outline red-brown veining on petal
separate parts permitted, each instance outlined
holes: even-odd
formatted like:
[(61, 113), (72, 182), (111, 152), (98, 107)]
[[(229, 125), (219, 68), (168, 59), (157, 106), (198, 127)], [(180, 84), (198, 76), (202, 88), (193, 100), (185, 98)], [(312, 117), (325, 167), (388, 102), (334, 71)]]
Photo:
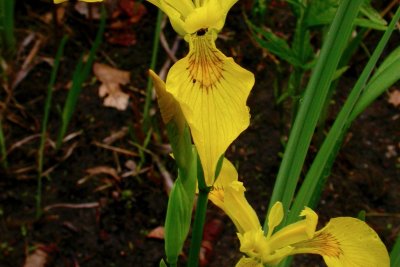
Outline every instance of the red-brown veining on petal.
[(330, 233), (321, 231), (323, 232), (316, 233), (316, 235), (311, 239), (307, 241), (302, 242), (298, 244), (293, 245), (298, 248), (310, 250), (310, 253), (314, 253), (330, 257), (335, 257), (339, 258), (343, 253), (340, 242)]
[(201, 89), (209, 90), (213, 88), (223, 77), (223, 57), (222, 53), (215, 48), (212, 38), (211, 34), (203, 34), (201, 35), (193, 34), (191, 42), (192, 47), (191, 51), (189, 55), (189, 65), (187, 69), (189, 70), (192, 82), (194, 83), (199, 83)]

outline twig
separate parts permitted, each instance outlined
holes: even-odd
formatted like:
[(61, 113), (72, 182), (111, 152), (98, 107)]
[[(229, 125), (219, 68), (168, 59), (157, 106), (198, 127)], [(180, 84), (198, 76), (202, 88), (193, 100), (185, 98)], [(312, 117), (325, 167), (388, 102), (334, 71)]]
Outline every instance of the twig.
[(117, 147), (112, 146), (100, 143), (101, 142), (94, 141), (93, 144), (99, 147), (109, 150), (114, 151), (118, 153), (124, 154), (130, 156), (135, 157), (140, 156), (137, 153), (124, 149)]
[(45, 207), (43, 211), (45, 212), (54, 209), (60, 208), (75, 209), (84, 209), (97, 208), (100, 206), (98, 202), (93, 202), (89, 203), (82, 203), (78, 204), (70, 203), (61, 203), (50, 205)]
[(160, 42), (162, 46), (167, 54), (169, 58), (170, 59), (174, 62), (178, 61), (177, 60), (176, 56), (175, 58), (175, 53), (171, 50), (166, 39), (165, 35), (162, 30), (160, 34)]
[[(163, 65), (159, 73), (159, 77), (163, 80), (165, 80), (167, 73), (169, 68), (172, 63), (172, 60), (169, 58), (168, 58)], [(174, 56), (175, 58), (175, 55), (179, 47), (179, 46), (181, 39), (179, 36), (177, 36), (174, 41), (172, 48), (170, 51)]]

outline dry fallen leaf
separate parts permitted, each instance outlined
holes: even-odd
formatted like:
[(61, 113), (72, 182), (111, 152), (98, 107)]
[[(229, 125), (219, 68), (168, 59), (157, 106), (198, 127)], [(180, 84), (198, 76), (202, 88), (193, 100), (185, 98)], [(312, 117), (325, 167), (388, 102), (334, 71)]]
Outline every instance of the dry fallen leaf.
[(160, 227), (157, 227), (150, 231), (150, 232), (147, 236), (147, 238), (151, 238), (160, 239), (164, 240), (164, 227), (162, 226), (158, 226)]
[[(92, 19), (96, 19), (97, 20), (101, 18), (101, 14), (100, 11), (99, 6), (91, 4), (89, 4), (85, 2), (80, 2), (80, 1), (76, 3), (74, 7), (77, 12), (82, 15), (89, 19), (90, 15)], [(89, 8), (93, 9), (91, 11), (92, 13), (90, 14)]]
[(140, 1), (128, 0), (120, 0), (119, 4), (121, 11), (123, 11), (129, 18), (129, 22), (132, 23), (136, 23), (145, 15), (147, 11), (145, 7)]
[(102, 83), (99, 89), (99, 96), (104, 98), (103, 104), (108, 107), (113, 107), (119, 110), (124, 110), (128, 107), (129, 95), (125, 93), (121, 90), (120, 85), (124, 85), (130, 82), (130, 75), (128, 71), (123, 71), (109, 66), (104, 64), (98, 63), (94, 63), (93, 70), (95, 75)]
[(119, 45), (124, 46), (132, 46), (136, 44), (137, 40), (135, 32), (134, 32), (130, 29), (122, 31), (110, 31), (106, 36), (107, 41), (111, 44)]
[(26, 267), (43, 267), (46, 265), (48, 258), (48, 254), (43, 250), (39, 247), (34, 251), (34, 252), (26, 257), (25, 262), (23, 266)]
[[(65, 11), (66, 13), (65, 6), (61, 5), (58, 5), (54, 8), (56, 8), (56, 19), (57, 25), (61, 25), (63, 23), (65, 16)], [(53, 12), (48, 12), (46, 13), (39, 18), (44, 22), (44, 23), (49, 24), (52, 22), (53, 18)]]
[(388, 102), (396, 107), (398, 107), (400, 104), (400, 90), (395, 90), (389, 93), (389, 97)]

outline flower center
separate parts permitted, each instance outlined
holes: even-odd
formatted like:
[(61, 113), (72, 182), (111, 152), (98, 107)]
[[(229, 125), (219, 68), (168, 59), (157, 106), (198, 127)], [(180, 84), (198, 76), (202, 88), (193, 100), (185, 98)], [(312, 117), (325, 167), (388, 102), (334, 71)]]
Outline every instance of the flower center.
[(187, 68), (189, 71), (193, 84), (198, 83), (201, 89), (209, 90), (213, 88), (223, 77), (223, 54), (216, 48), (214, 43), (213, 34), (209, 32), (206, 28), (198, 30), (195, 34), (190, 35), (190, 41), (189, 43), (191, 48), (189, 54), (189, 65)]

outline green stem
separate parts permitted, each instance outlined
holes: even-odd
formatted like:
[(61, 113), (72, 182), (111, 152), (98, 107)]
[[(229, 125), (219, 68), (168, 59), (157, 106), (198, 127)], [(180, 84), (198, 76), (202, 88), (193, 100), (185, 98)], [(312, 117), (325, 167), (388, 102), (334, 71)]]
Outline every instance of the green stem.
[(195, 217), (193, 227), (192, 236), (190, 246), (189, 258), (188, 263), (188, 267), (198, 267), (200, 249), (203, 236), (203, 230), (205, 221), (208, 199), (209, 189), (203, 189), (199, 191), (196, 209)]
[(208, 195), (210, 191), (211, 187), (207, 187), (204, 177), (204, 173), (199, 156), (197, 156), (197, 175), (199, 191), (197, 202), (195, 215), (190, 246), (189, 256), (188, 263), (188, 267), (198, 267), (200, 249), (203, 236), (203, 230), (205, 221), (208, 199)]
[[(163, 16), (162, 10), (158, 10), (157, 18), (156, 27), (154, 34), (153, 42), (152, 55), (150, 66), (150, 69), (155, 69), (157, 61), (157, 57), (159, 48), (159, 43), (161, 28), (161, 24)], [(152, 91), (153, 85), (152, 80), (149, 76), (146, 91), (146, 96), (144, 109), (143, 114), (143, 124), (142, 124), (144, 133), (145, 132), (147, 132), (150, 126), (151, 119), (150, 118), (149, 114), (151, 101), (152, 99)]]

